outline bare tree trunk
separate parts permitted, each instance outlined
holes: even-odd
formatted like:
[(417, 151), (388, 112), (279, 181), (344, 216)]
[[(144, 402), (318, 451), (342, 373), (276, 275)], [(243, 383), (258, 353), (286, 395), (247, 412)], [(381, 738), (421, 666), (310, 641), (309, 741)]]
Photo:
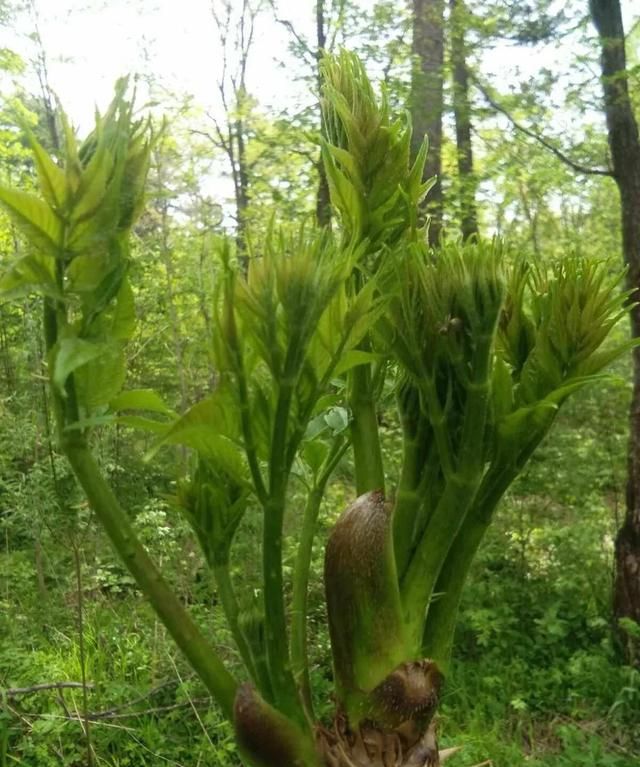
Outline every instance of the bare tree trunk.
[[(247, 93), (243, 82), (237, 94), (237, 107), (239, 115), (233, 123), (235, 136), (235, 142), (237, 150), (235, 174), (236, 178), (236, 215), (237, 219), (236, 238), (236, 245), (239, 258), (246, 260), (247, 223), (247, 217), (250, 199), (249, 192), (249, 174), (246, 151), (246, 127), (244, 117), (244, 112), (247, 101)], [(230, 136), (231, 143), (234, 137)]]
[(473, 170), (472, 136), (471, 113), (469, 94), (469, 80), (467, 64), (464, 31), (464, 15), (466, 11), (463, 0), (449, 0), (450, 14), (451, 59), (453, 70), (453, 102), (456, 132), (457, 160), (460, 189), (460, 203), (461, 229), (464, 240), (478, 234), (478, 227), (476, 203), (476, 188), (477, 184)]
[(53, 92), (50, 85), (48, 73), (48, 60), (40, 32), (40, 19), (38, 9), (35, 0), (30, 0), (29, 7), (32, 16), (33, 26), (32, 38), (36, 46), (36, 59), (34, 63), (39, 84), (48, 132), (52, 147), (57, 153), (60, 149), (60, 139), (55, 114)]
[(424, 172), (425, 179), (436, 176), (436, 183), (428, 196), (426, 210), (431, 220), (429, 231), (429, 241), (433, 246), (439, 242), (442, 229), (442, 215), (441, 156), (443, 99), (444, 21), (444, 0), (413, 0), (413, 34), (412, 47), (413, 59), (410, 108), (413, 125), (412, 151), (415, 156), (424, 136), (427, 135), (429, 140), (429, 150)]
[(211, 0), (210, 9), (218, 32), (219, 54), (222, 59), (222, 74), (218, 82), (217, 87), (226, 119), (226, 126), (221, 125), (217, 118), (210, 114), (215, 130), (214, 136), (205, 133), (215, 146), (223, 150), (228, 159), (234, 188), (236, 231), (235, 239), (238, 259), (245, 271), (247, 267), (247, 215), (251, 197), (250, 190), (251, 167), (247, 157), (247, 145), (249, 140), (248, 119), (251, 104), (246, 85), (246, 70), (254, 38), (256, 19), (262, 4), (251, 0), (243, 0), (238, 17), (234, 16), (234, 3), (230, 0)]
[[(325, 169), (321, 156), (318, 160), (317, 167), (319, 179), (316, 201), (316, 220), (318, 225), (322, 227), (330, 225), (331, 215), (330, 192)], [(317, 43), (316, 56), (318, 64), (318, 90), (319, 94), (322, 84), (322, 80), (320, 72), (320, 60), (326, 48), (326, 29), (324, 9), (324, 0), (317, 0), (316, 7), (316, 39)]]
[[(623, 256), (628, 268), (628, 285), (633, 292), (632, 301), (640, 300), (640, 141), (637, 124), (629, 96), (626, 63), (624, 30), (619, 0), (590, 0), (591, 17), (600, 37), (602, 77), (605, 110), (614, 177), (618, 186), (621, 202)], [(616, 568), (614, 591), (614, 614), (617, 619), (626, 618), (640, 623), (640, 349), (636, 348), (633, 355), (633, 390), (630, 414), (630, 436), (628, 462), (628, 477), (625, 520), (617, 535), (615, 552)], [(640, 642), (621, 629), (628, 661), (640, 665)], [(631, 328), (634, 337), (640, 337), (640, 307), (636, 304), (631, 310)]]
[(528, 190), (520, 178), (518, 181), (518, 189), (520, 200), (526, 220), (529, 225), (530, 237), (534, 254), (536, 258), (541, 258), (541, 251), (539, 233), (539, 214), (537, 208), (534, 212), (531, 207)]

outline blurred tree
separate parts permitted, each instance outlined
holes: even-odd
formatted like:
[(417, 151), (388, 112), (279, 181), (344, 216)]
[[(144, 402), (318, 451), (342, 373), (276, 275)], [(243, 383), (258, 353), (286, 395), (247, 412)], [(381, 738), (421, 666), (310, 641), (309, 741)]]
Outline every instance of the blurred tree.
[(429, 141), (429, 150), (424, 171), (424, 179), (435, 178), (435, 183), (430, 193), (427, 209), (430, 220), (428, 235), (430, 244), (434, 245), (439, 242), (443, 223), (442, 164), (442, 144), (444, 101), (443, 97), (445, 21), (444, 16), (445, 0), (412, 0), (412, 68), (410, 109), (413, 127), (412, 150), (415, 156), (425, 135)]
[[(590, 0), (591, 17), (599, 35), (601, 50), (601, 65), (604, 102), (613, 175), (620, 194), (623, 257), (628, 268), (627, 279), (634, 302), (640, 302), (640, 142), (637, 123), (629, 93), (625, 45), (625, 34), (619, 0)], [(626, 512), (624, 523), (616, 537), (616, 571), (614, 597), (614, 610), (618, 621), (631, 620), (640, 628), (640, 350), (636, 347), (634, 354), (633, 390), (630, 414), (630, 434)], [(620, 626), (629, 661), (640, 665), (640, 636), (622, 622)], [(631, 328), (634, 337), (640, 337), (640, 303), (631, 307)]]

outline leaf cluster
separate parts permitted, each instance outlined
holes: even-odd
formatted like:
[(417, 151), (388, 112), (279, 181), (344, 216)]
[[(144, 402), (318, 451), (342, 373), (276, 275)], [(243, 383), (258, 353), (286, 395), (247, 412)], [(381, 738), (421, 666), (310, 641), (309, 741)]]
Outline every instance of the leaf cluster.
[(356, 243), (367, 241), (371, 252), (375, 253), (383, 246), (394, 246), (410, 232), (414, 239), (418, 237), (418, 205), (433, 184), (433, 180), (423, 181), (423, 174), (427, 148), (426, 136), (412, 163), (410, 155), (412, 129), (408, 117), (393, 119), (384, 89), (379, 100), (375, 94), (361, 62), (355, 55), (342, 51), (337, 57), (325, 57), (321, 65), (323, 81), (322, 98), (323, 130), (324, 134), (323, 157), (334, 207), (339, 215), (345, 242)]
[(44, 149), (29, 126), (23, 126), (35, 162), (40, 196), (0, 186), (0, 201), (30, 244), (29, 252), (8, 267), (0, 279), (0, 292), (5, 300), (35, 293), (43, 296), (57, 324), (49, 361), (52, 382), (61, 397), (67, 398), (66, 384), (70, 374), (76, 370), (76, 396), (85, 416), (114, 397), (121, 388), (124, 378), (123, 343), (131, 337), (135, 321), (133, 298), (127, 275), (129, 260), (128, 238), (132, 226), (142, 209), (152, 139), (148, 122), (133, 120), (132, 104), (126, 100), (126, 79), (117, 84), (115, 98), (105, 115), (96, 114), (96, 128), (83, 143), (79, 143), (64, 113), (60, 110), (64, 139), (59, 161)]

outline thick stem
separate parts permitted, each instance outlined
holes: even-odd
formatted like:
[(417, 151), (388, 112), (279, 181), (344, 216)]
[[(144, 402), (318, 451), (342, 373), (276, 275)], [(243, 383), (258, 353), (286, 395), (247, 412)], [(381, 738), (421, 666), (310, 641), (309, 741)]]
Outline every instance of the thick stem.
[(399, 407), (403, 431), (403, 456), (401, 474), (396, 495), (393, 519), (394, 529), (394, 544), (397, 570), (400, 580), (404, 574), (411, 557), (417, 521), (421, 507), (424, 502), (424, 493), (420, 492), (424, 467), (424, 452), (429, 427), (427, 419), (420, 411), (419, 393), (414, 387), (399, 398)]
[(263, 545), (263, 570), (266, 648), (270, 678), (277, 707), (300, 724), (305, 723), (290, 664), (284, 596), (284, 583), (282, 562), (283, 540), (283, 524), (289, 473), (287, 457), (287, 436), (289, 417), (295, 382), (294, 372), (297, 368), (292, 343), (284, 367), (276, 409), (270, 455), (269, 496), (264, 508)]
[(446, 676), (448, 672), (457, 614), (464, 584), (476, 553), (492, 518), (492, 514), (500, 499), (517, 474), (517, 471), (489, 473), (482, 484), (475, 504), (468, 514), (443, 565), (434, 589), (440, 596), (430, 607), (423, 637), (422, 651), (426, 657), (432, 658)]
[(354, 368), (350, 374), (350, 383), (349, 402), (352, 418), (350, 430), (354, 458), (357, 495), (373, 490), (384, 490), (384, 472), (378, 425), (376, 403), (373, 393), (373, 389), (370, 366), (362, 365)]
[(507, 466), (493, 467), (485, 474), (473, 505), (451, 547), (436, 582), (435, 590), (440, 596), (430, 607), (427, 621), (424, 629), (422, 651), (425, 657), (433, 658), (446, 676), (448, 670), (458, 610), (465, 582), (475, 555), (493, 518), (493, 514), (503, 495), (519, 474), (550, 428), (556, 415), (554, 410), (548, 420), (531, 438), (521, 450), (514, 463)]
[(436, 582), (446, 556), (470, 506), (478, 486), (477, 478), (456, 474), (447, 481), (446, 487), (426, 528), (421, 541), (411, 561), (401, 585), (405, 620), (410, 635), (410, 639), (417, 652), (420, 645), (425, 615), (435, 588)]
[(472, 505), (481, 480), (484, 467), (484, 435), (489, 398), (490, 357), (493, 334), (479, 337), (472, 364), (472, 376), (467, 387), (467, 393), (457, 465), (453, 474), (447, 478), (443, 493), (425, 528), (417, 548), (408, 566), (402, 585), (404, 613), (411, 637), (418, 647), (422, 636), (425, 614), (429, 606), (439, 574), (454, 541)]

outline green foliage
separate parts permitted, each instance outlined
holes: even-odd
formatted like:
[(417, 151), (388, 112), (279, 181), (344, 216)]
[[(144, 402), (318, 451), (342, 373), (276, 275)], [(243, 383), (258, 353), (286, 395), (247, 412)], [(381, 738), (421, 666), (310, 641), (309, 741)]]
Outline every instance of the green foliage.
[(332, 202), (340, 217), (345, 241), (354, 244), (366, 241), (370, 250), (375, 252), (384, 245), (392, 246), (405, 237), (409, 228), (416, 237), (418, 205), (433, 184), (433, 180), (423, 183), (423, 173), (427, 149), (426, 138), (411, 166), (410, 160), (411, 127), (404, 118), (392, 120), (385, 92), (379, 103), (361, 62), (353, 55), (343, 51), (338, 57), (325, 57), (322, 65), (323, 87), (323, 117), (326, 140), (323, 146), (323, 157), (331, 192)]
[(0, 188), (0, 200), (16, 225), (25, 235), (35, 252), (27, 254), (6, 272), (0, 285), (5, 299), (35, 292), (56, 303), (48, 306), (64, 305), (67, 317), (62, 326), (57, 328), (55, 341), (50, 350), (50, 367), (53, 385), (64, 399), (69, 376), (74, 373), (76, 403), (85, 417), (114, 397), (121, 388), (124, 378), (123, 342), (131, 337), (135, 323), (132, 294), (126, 275), (128, 267), (128, 233), (140, 212), (151, 144), (146, 123), (132, 121), (132, 106), (125, 101), (126, 80), (116, 86), (116, 96), (105, 116), (97, 115), (95, 131), (80, 145), (63, 114), (65, 141), (65, 167), (58, 166), (28, 128), (27, 138), (33, 152), (42, 198), (5, 187)]
[[(346, 52), (323, 60), (324, 161), (340, 225), (337, 232), (271, 223), (263, 237), (250, 239), (242, 255), (221, 240), (215, 290), (207, 309), (215, 387), (179, 416), (151, 389), (123, 391), (125, 344), (135, 332), (134, 294), (129, 282), (131, 229), (139, 215), (153, 140), (147, 123), (135, 121), (121, 81), (113, 103), (87, 140), (79, 144), (65, 117), (63, 160), (59, 165), (28, 130), (41, 196), (2, 187), (0, 200), (29, 243), (29, 253), (6, 273), (1, 286), (8, 299), (36, 293), (43, 299), (49, 384), (60, 444), (88, 498), (132, 576), (233, 727), (243, 757), (261, 767), (317, 763), (313, 683), (308, 650), (308, 588), (321, 503), (334, 470), (351, 442), (357, 488), (366, 493), (339, 518), (326, 545), (325, 580), (339, 724), (334, 732), (321, 730), (320, 746), (328, 751), (350, 747), (348, 732), (366, 721), (386, 733), (403, 732), (417, 748), (436, 708), (443, 672), (448, 673), (458, 605), (473, 560), (501, 499), (548, 432), (563, 402), (585, 384), (602, 380), (601, 370), (630, 347), (629, 343), (606, 343), (629, 300), (605, 262), (573, 257), (530, 265), (496, 241), (447, 242), (431, 250), (418, 223), (418, 205), (431, 184), (422, 182), (426, 143), (411, 162), (411, 127), (405, 117), (393, 121), (385, 94), (378, 100), (359, 60)], [(239, 659), (213, 647), (184, 607), (178, 574), (165, 564), (180, 556), (180, 527), (168, 525), (165, 505), (150, 501), (131, 520), (91, 453), (89, 441), (104, 423), (146, 427), (154, 436), (146, 459), (157, 458), (161, 448), (185, 448), (195, 455), (189, 479), (178, 483), (177, 502), (199, 543)], [(515, 643), (510, 599), (494, 608), (481, 607), (466, 614), (480, 647), (498, 645), (504, 654)], [(556, 593), (529, 611), (531, 629), (545, 632), (551, 650), (581, 622)], [(399, 478), (385, 473), (379, 412), (387, 390), (397, 395), (403, 458)], [(261, 575), (240, 589), (234, 578), (247, 529), (260, 536)], [(637, 705), (635, 676), (610, 704), (611, 716), (625, 717)], [(125, 592), (126, 578), (103, 567), (93, 574), (97, 588)], [(533, 711), (537, 689), (508, 696), (515, 712)], [(577, 649), (571, 657), (573, 668), (607, 666)], [(284, 531), (298, 516), (299, 543), (290, 552)], [(79, 662), (85, 674), (95, 659), (83, 642)], [(568, 751), (577, 748), (574, 730), (560, 732)], [(36, 728), (62, 738), (55, 724), (41, 722)], [(384, 496), (384, 480), (398, 484), (397, 494)], [(557, 590), (573, 588), (558, 576)]]

